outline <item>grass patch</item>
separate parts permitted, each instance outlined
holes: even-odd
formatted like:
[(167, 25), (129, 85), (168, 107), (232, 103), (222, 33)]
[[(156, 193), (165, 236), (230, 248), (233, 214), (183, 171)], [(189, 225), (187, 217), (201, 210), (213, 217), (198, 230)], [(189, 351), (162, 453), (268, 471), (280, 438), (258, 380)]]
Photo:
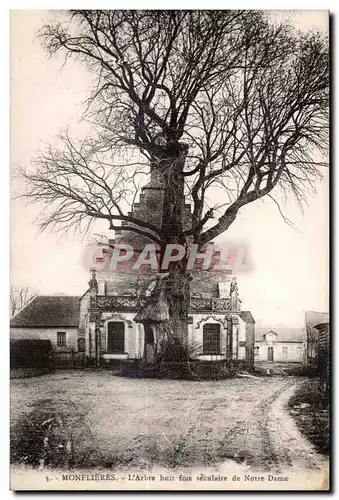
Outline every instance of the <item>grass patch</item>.
[(12, 463), (29, 465), (35, 467), (65, 468), (69, 469), (102, 466), (108, 461), (110, 465), (115, 461), (110, 457), (107, 461), (105, 456), (99, 451), (90, 427), (86, 423), (84, 418), (85, 413), (80, 411), (78, 407), (70, 402), (56, 402), (51, 399), (42, 399), (35, 404), (33, 410), (21, 416), (11, 430), (11, 439), (10, 454)]
[(220, 362), (198, 361), (194, 360), (186, 361), (163, 361), (157, 364), (149, 364), (139, 363), (139, 359), (137, 362), (126, 362), (122, 367), (122, 375), (126, 377), (137, 378), (146, 378), (177, 380), (202, 381), (213, 380), (223, 380), (233, 378), (236, 374), (236, 368), (227, 367), (225, 362)]
[(295, 420), (300, 430), (309, 440), (314, 445), (318, 452), (328, 456), (330, 452), (330, 432), (329, 409), (329, 398), (327, 394), (320, 390), (319, 379), (314, 378), (305, 381), (302, 385), (296, 392), (289, 402), (289, 409)]
[(180, 434), (170, 441), (164, 434), (155, 436), (151, 435), (136, 436), (132, 441), (116, 439), (116, 445), (107, 449), (104, 442), (98, 440), (85, 420), (84, 415), (79, 412), (75, 405), (60, 402), (57, 404), (50, 399), (43, 399), (38, 402), (32, 411), (21, 416), (11, 431), (11, 464), (28, 465), (35, 468), (65, 469), (69, 470), (98, 468), (102, 467), (112, 469), (118, 467), (140, 467), (147, 469), (155, 465), (173, 468), (197, 464), (213, 464), (222, 458), (216, 451), (212, 453), (203, 446), (201, 442), (193, 438), (190, 434)]

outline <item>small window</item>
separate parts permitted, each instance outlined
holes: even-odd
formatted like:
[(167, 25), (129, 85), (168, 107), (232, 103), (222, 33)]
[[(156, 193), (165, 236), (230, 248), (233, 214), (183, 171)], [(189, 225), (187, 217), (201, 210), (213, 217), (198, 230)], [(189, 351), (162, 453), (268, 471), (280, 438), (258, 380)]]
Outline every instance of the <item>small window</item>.
[(302, 348), (301, 347), (297, 347), (297, 357), (301, 357), (302, 355)]
[(255, 356), (259, 356), (259, 350), (260, 348), (259, 347), (255, 347), (254, 354)]
[(287, 347), (283, 347), (282, 349), (282, 353), (283, 357), (287, 357), (288, 352), (288, 348)]
[(220, 324), (205, 324), (203, 328), (203, 354), (220, 354)]
[(57, 332), (57, 346), (66, 346), (66, 332)]

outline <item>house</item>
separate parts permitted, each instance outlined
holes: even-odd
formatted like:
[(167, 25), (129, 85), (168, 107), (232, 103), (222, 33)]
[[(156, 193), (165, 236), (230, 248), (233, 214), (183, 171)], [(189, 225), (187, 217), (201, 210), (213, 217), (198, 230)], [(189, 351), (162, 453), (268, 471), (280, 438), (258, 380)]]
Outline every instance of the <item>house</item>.
[(318, 359), (319, 345), (329, 345), (329, 313), (325, 312), (307, 311), (305, 314), (306, 347), (306, 361), (309, 366)]
[(304, 330), (301, 328), (273, 328), (257, 327), (255, 333), (255, 350), (254, 355), (255, 363), (264, 361), (275, 362), (295, 362), (302, 363), (304, 359), (304, 353), (305, 349), (304, 344)]
[(306, 354), (306, 364), (313, 369), (316, 369), (320, 379), (320, 386), (323, 391), (328, 391), (330, 386), (330, 366), (331, 362), (330, 341), (330, 324), (329, 313), (324, 312), (308, 311), (305, 315), (306, 345), (307, 345)]
[[(100, 285), (100, 278), (93, 272), (89, 290), (83, 297), (81, 301), (81, 313), (79, 334), (85, 339), (86, 356), (99, 362), (101, 358), (108, 361), (112, 359), (138, 359), (147, 357), (147, 350), (154, 342), (153, 332), (149, 325), (136, 321), (136, 317), (140, 308), (146, 301), (147, 295), (141, 291), (137, 294), (118, 292), (121, 287), (117, 285), (117, 281), (106, 283), (106, 287)], [(216, 282), (211, 277), (210, 282), (210, 293), (205, 295), (200, 289), (200, 295), (194, 294), (195, 290), (192, 286), (188, 324), (188, 336), (186, 341), (194, 343), (197, 347), (196, 356), (203, 361), (220, 361), (229, 359), (233, 361), (241, 361), (249, 365), (253, 365), (254, 345), (254, 320), (250, 312), (241, 310), (239, 300), (233, 296), (236, 292), (231, 292), (229, 297), (220, 297), (220, 293)], [(124, 281), (124, 291), (133, 284), (136, 277), (127, 273), (122, 273)], [(120, 273), (115, 273), (116, 278)], [(101, 288), (102, 294), (98, 293)]]
[(11, 340), (24, 339), (31, 339), (50, 340), (55, 351), (60, 352), (72, 351), (77, 352), (79, 349), (79, 334), (78, 334), (80, 315), (80, 296), (36, 296), (10, 320), (10, 336)]
[[(93, 273), (89, 288), (83, 296), (37, 296), (12, 318), (10, 324), (10, 340), (23, 339), (51, 340), (55, 352), (61, 353), (85, 351), (87, 358), (95, 361), (115, 359), (121, 360), (146, 358), (147, 347), (153, 343), (152, 332), (147, 326), (135, 321), (135, 316), (146, 298), (146, 294), (126, 294), (125, 289), (133, 284), (132, 273), (121, 272), (121, 283), (118, 279), (112, 283), (106, 283), (106, 287), (99, 287), (95, 273)], [(193, 288), (188, 328), (188, 342), (193, 342), (198, 346), (197, 353), (198, 359), (205, 361), (219, 361), (229, 359), (253, 365), (254, 328), (255, 322), (250, 312), (241, 310), (236, 288), (228, 297), (221, 297), (217, 280), (218, 276), (214, 275), (207, 284), (206, 279), (203, 285), (197, 280), (196, 286), (199, 290), (199, 295)], [(117, 286), (119, 293), (111, 293)], [(100, 288), (106, 291), (102, 294), (98, 293)], [(227, 284), (231, 287), (233, 280)]]
[(328, 392), (330, 385), (330, 367), (331, 363), (330, 342), (330, 334), (329, 323), (321, 323), (314, 326), (314, 328), (318, 330), (319, 334), (318, 347), (318, 366), (320, 381), (320, 386), (323, 391)]

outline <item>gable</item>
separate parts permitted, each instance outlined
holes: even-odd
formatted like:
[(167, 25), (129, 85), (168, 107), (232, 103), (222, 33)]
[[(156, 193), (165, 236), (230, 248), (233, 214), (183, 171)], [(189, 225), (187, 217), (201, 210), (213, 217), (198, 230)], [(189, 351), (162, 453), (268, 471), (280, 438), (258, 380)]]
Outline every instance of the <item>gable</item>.
[(268, 342), (276, 342), (277, 340), (277, 333), (273, 332), (275, 331), (270, 330), (270, 331), (264, 334), (263, 336), (266, 340)]

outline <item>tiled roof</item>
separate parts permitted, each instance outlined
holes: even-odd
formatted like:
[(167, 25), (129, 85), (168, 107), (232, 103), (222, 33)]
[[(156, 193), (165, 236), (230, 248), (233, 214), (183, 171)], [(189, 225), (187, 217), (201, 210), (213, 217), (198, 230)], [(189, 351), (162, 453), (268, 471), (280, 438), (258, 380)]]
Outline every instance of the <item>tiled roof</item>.
[(304, 338), (304, 328), (274, 327), (256, 327), (255, 336), (255, 341), (264, 341), (264, 334), (269, 332), (273, 332), (277, 335), (276, 342), (302, 342)]
[(12, 318), (10, 322), (10, 327), (57, 327), (79, 327), (80, 309), (79, 296), (37, 296)]

